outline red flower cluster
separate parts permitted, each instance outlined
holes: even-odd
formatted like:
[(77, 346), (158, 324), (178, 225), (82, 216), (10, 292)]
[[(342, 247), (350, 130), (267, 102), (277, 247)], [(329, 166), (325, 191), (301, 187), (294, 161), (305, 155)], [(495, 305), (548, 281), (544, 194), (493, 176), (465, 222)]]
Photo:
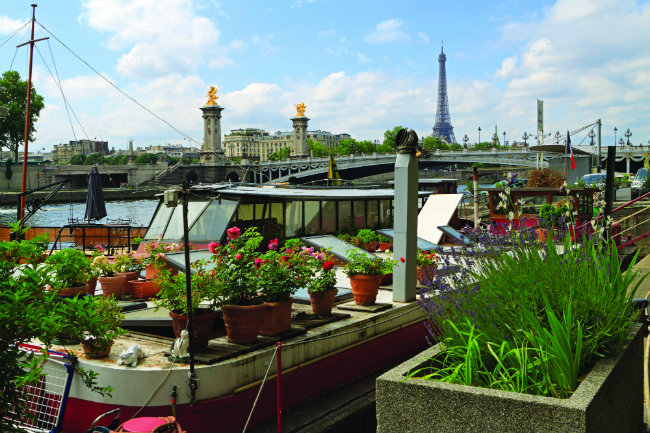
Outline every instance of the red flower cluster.
[(240, 235), (241, 231), (238, 227), (232, 227), (232, 228), (227, 230), (227, 234), (230, 239), (233, 240), (237, 239)]
[(268, 245), (268, 249), (271, 250), (277, 250), (278, 246), (278, 239), (276, 238), (272, 240), (271, 240)]
[(323, 270), (327, 271), (333, 269), (334, 265), (335, 264), (331, 261), (325, 261), (323, 264)]
[(209, 243), (208, 248), (211, 254), (216, 254), (216, 249), (219, 247), (219, 243), (217, 242), (210, 242), (210, 245)]

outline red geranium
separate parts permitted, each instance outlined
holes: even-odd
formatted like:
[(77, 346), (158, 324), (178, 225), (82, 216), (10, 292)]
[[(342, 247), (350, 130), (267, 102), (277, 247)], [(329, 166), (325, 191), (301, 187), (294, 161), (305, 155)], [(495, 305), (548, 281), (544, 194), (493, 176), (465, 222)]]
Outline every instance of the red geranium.
[(240, 235), (241, 231), (238, 227), (235, 226), (230, 229), (227, 230), (227, 234), (230, 239), (233, 240), (237, 239)]
[(335, 264), (331, 261), (325, 261), (323, 264), (323, 270), (327, 270), (326, 271), (333, 269), (334, 265)]

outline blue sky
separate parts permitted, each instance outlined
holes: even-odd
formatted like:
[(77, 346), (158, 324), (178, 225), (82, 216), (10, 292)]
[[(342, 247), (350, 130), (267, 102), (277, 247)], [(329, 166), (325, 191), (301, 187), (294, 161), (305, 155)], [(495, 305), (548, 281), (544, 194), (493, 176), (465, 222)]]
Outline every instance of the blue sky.
[[(290, 130), (295, 103), (306, 102), (310, 128), (349, 133), (357, 139), (381, 139), (385, 130), (399, 124), (415, 129), (419, 135), (429, 135), (435, 120), (440, 43), (445, 40), (450, 114), (457, 140), (467, 134), (472, 143), (478, 139), (477, 127), (482, 127), (482, 139), (498, 125), (500, 136), (505, 129), (508, 140), (520, 140), (523, 132), (536, 132), (536, 99), (544, 99), (546, 132), (573, 130), (602, 118), (604, 145), (613, 142), (613, 128), (632, 130), (631, 142), (648, 144), (650, 137), (650, 2), (629, 0), (488, 1), (437, 1), (245, 0), (237, 1), (189, 0), (43, 0), (35, 12), (38, 21), (77, 54), (145, 106), (197, 141), (203, 141), (201, 111), (209, 85), (219, 86), (219, 102), (223, 107), (222, 130), (257, 126), (271, 131)], [(51, 149), (52, 145), (74, 139), (61, 94), (46, 67), (54, 71), (50, 49), (66, 96), (84, 129), (73, 119), (75, 137), (102, 138), (116, 148), (126, 148), (129, 138), (138, 146), (186, 142), (183, 137), (118, 93), (68, 52), (58, 41), (40, 42), (34, 69), (36, 89), (45, 97), (46, 106), (37, 125), (38, 133), (33, 149)], [(30, 18), (30, 0), (4, 0), (0, 16), (0, 43)], [(0, 48), (0, 72), (12, 67), (27, 76), (27, 48), (14, 48), (30, 36), (24, 32)], [(50, 36), (38, 27), (36, 37)], [(582, 142), (586, 131), (572, 142)]]

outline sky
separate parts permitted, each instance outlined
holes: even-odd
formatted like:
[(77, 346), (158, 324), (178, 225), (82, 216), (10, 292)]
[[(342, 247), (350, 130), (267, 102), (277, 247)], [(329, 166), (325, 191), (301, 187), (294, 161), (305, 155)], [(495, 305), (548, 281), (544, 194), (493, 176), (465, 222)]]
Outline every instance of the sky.
[[(250, 127), (289, 132), (296, 104), (304, 101), (310, 129), (351, 134), (354, 139), (382, 140), (384, 131), (398, 125), (414, 129), (420, 136), (430, 135), (435, 121), (438, 80), (438, 57), (444, 40), (450, 117), (458, 142), (467, 134), (470, 143), (477, 142), (479, 126), (483, 142), (497, 126), (501, 140), (505, 130), (508, 142), (536, 132), (536, 99), (544, 100), (544, 132), (575, 130), (601, 119), (603, 145), (614, 144), (614, 126), (618, 129), (617, 140), (629, 127), (631, 143), (648, 145), (650, 137), (650, 1), (629, 0), (499, 0), (493, 1), (269, 0), (42, 0), (36, 10), (36, 38), (51, 37), (36, 44), (33, 75), (35, 88), (46, 100), (30, 150), (49, 151), (53, 145), (81, 138), (104, 140), (117, 149), (126, 149), (131, 138), (136, 147), (164, 144), (191, 144), (190, 138), (202, 143), (203, 125), (200, 108), (206, 103), (209, 86), (218, 86), (219, 103), (223, 108), (222, 131)], [(0, 73), (13, 68), (27, 77), (29, 49), (15, 46), (30, 39), (28, 28), (7, 41), (7, 37), (30, 20), (32, 0), (2, 0), (0, 23)], [(588, 129), (572, 137), (572, 144), (588, 144)], [(103, 75), (123, 93), (101, 78), (88, 65)], [(142, 109), (123, 92), (149, 110)], [(174, 130), (151, 113), (171, 124)]]

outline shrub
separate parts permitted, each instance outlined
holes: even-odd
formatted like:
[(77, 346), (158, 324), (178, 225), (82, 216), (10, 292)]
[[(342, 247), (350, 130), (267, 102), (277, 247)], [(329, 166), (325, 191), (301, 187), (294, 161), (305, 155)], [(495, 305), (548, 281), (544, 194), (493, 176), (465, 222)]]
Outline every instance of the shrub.
[(527, 186), (532, 188), (545, 187), (559, 187), (564, 183), (564, 179), (561, 173), (555, 170), (548, 168), (541, 169), (532, 170), (528, 172), (528, 181)]

